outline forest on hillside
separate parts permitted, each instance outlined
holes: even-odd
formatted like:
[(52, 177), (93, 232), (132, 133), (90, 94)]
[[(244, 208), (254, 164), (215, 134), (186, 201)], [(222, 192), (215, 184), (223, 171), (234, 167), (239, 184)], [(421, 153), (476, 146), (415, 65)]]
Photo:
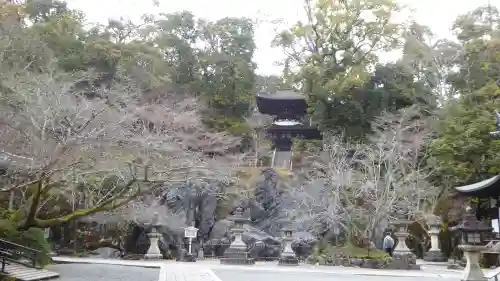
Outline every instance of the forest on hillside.
[[(455, 37), (452, 41), (436, 37), (431, 29), (416, 22), (393, 22), (391, 16), (402, 8), (393, 0), (303, 1), (307, 19), (279, 31), (271, 44), (285, 52), (281, 76), (258, 76), (253, 58), (256, 49), (254, 19), (227, 17), (213, 22), (197, 17), (188, 11), (144, 16), (141, 23), (112, 19), (105, 25), (87, 23), (82, 13), (57, 0), (27, 0), (24, 5), (2, 1), (0, 13), (0, 166), (2, 189), (2, 225), (9, 222), (4, 234), (13, 237), (32, 228), (41, 229), (103, 212), (146, 208), (148, 195), (159, 196), (164, 187), (187, 182), (215, 182), (226, 187), (219, 199), (249, 196), (247, 192), (260, 176), (260, 168), (267, 164), (271, 149), (263, 131), (271, 119), (258, 114), (255, 104), (256, 93), (292, 89), (307, 96), (310, 115), (325, 135), (324, 143), (299, 141), (294, 149), (294, 169), (291, 174), (279, 174), (289, 191), (289, 212), (306, 229), (311, 230), (319, 213), (329, 227), (337, 226), (364, 237), (380, 235), (394, 212), (406, 212), (408, 216), (436, 212), (445, 216), (450, 207), (443, 198), (450, 196), (452, 187), (479, 181), (500, 173), (500, 143), (488, 134), (495, 129), (495, 110), (500, 109), (500, 13), (496, 7), (479, 7), (449, 23)], [(379, 54), (402, 49), (402, 56), (395, 62), (380, 62)], [(146, 215), (136, 211), (134, 216)]]

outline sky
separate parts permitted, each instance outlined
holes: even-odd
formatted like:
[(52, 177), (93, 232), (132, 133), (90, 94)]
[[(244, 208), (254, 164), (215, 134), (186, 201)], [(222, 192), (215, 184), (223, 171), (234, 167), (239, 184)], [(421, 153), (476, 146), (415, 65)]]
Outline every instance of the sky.
[[(280, 19), (287, 23), (292, 24), (303, 17), (303, 0), (159, 0), (159, 7), (155, 7), (152, 0), (67, 0), (70, 7), (80, 9), (86, 14), (88, 21), (106, 23), (108, 18), (118, 18), (123, 17), (138, 20), (144, 14), (170, 13), (189, 9), (197, 17), (214, 20), (228, 16), (237, 17), (248, 17), (256, 20), (258, 24), (255, 37), (257, 48), (254, 59), (258, 66), (258, 72), (262, 74), (279, 74), (281, 69), (275, 62), (285, 57), (279, 49), (272, 48), (270, 44), (276, 33), (276, 26), (272, 24), (271, 20)], [(450, 30), (453, 20), (459, 15), (465, 13), (479, 6), (488, 4), (488, 0), (396, 0), (399, 2), (412, 8), (414, 12), (406, 16), (414, 18), (417, 22), (429, 26), (440, 37), (453, 37)], [(500, 0), (489, 0), (490, 4), (500, 7)]]

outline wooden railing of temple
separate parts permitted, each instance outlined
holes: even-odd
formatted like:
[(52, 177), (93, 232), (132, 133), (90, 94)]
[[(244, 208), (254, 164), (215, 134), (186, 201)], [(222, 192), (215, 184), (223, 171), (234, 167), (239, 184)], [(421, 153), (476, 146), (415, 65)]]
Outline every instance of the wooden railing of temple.
[(0, 260), (2, 268), (2, 272), (5, 271), (5, 265), (13, 263), (23, 265), (27, 267), (34, 268), (41, 268), (37, 262), (41, 254), (41, 252), (35, 249), (24, 246), (2, 239), (0, 239)]

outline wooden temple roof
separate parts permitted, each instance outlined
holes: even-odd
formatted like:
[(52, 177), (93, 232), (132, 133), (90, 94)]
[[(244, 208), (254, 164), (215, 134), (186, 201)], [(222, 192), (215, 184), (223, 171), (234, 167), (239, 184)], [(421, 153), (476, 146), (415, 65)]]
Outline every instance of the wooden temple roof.
[(472, 184), (463, 186), (455, 187), (455, 189), (458, 193), (468, 197), (491, 198), (495, 198), (500, 197), (500, 174), (491, 178)]
[(299, 116), (303, 116), (307, 113), (307, 109), (308, 105), (304, 96), (298, 93), (291, 91), (278, 91), (277, 93), (269, 95), (267, 94), (258, 94), (256, 98), (257, 106), (259, 110), (262, 114), (266, 114), (276, 116), (284, 115)]
[(274, 124), (267, 129), (267, 138), (274, 139), (288, 136), (288, 138), (309, 139), (313, 139), (322, 140), (322, 134), (317, 128), (302, 124), (290, 126), (282, 126)]

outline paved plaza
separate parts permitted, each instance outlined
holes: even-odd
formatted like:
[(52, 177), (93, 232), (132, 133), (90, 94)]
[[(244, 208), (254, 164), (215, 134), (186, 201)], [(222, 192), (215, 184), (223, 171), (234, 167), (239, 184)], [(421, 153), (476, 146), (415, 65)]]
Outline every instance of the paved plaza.
[(334, 279), (338, 281), (412, 281), (461, 280), (462, 271), (449, 270), (444, 266), (422, 265), (422, 270), (416, 271), (394, 270), (375, 270), (355, 268), (303, 265), (296, 267), (288, 267), (278, 266), (273, 262), (258, 263), (252, 266), (221, 265), (218, 260), (206, 260), (193, 263), (183, 263), (172, 261), (136, 261), (101, 259), (69, 258), (58, 257), (54, 260), (59, 263), (63, 262), (67, 264), (52, 265), (47, 269), (61, 273), (60, 281), (84, 281), (88, 280), (99, 281), (225, 281), (323, 281)]
[(59, 264), (48, 267), (49, 270), (60, 273), (60, 278), (54, 280), (65, 281), (158, 281), (160, 269), (156, 268), (146, 268), (126, 266), (95, 264)]
[[(338, 281), (428, 281), (441, 280), (441, 278), (437, 277), (418, 278), (418, 277), (392, 276), (393, 277), (383, 276), (355, 275), (341, 275), (333, 273), (321, 272), (309, 273), (311, 272), (291, 272), (269, 271), (241, 271), (234, 269), (217, 269), (213, 270), (220, 280), (225, 281), (237, 280), (240, 281), (256, 281), (254, 280), (264, 281), (329, 281), (333, 280)], [(450, 280), (459, 280), (457, 279), (447, 279)]]

